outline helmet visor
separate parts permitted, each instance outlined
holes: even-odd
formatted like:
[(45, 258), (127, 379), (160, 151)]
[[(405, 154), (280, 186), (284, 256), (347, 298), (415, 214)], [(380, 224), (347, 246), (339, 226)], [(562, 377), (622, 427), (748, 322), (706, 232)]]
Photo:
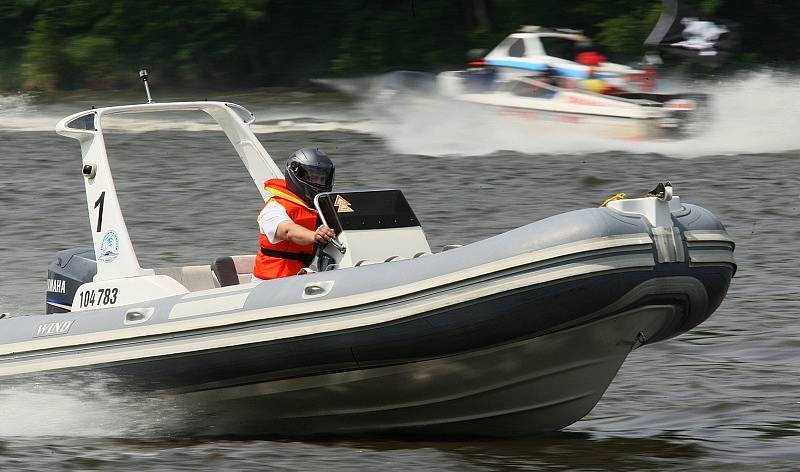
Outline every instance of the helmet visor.
[(298, 177), (303, 181), (312, 185), (323, 188), (331, 188), (333, 184), (334, 172), (334, 168), (318, 167), (314, 166), (300, 165), (295, 172)]

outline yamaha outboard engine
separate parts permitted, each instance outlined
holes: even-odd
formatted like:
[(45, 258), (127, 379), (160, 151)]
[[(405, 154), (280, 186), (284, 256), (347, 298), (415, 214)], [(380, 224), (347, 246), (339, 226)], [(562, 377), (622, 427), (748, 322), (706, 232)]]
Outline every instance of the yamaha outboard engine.
[(92, 281), (97, 271), (94, 249), (90, 248), (77, 248), (61, 251), (57, 255), (57, 259), (48, 267), (47, 286), (46, 313), (62, 313), (71, 311), (73, 299), (78, 289), (82, 284)]

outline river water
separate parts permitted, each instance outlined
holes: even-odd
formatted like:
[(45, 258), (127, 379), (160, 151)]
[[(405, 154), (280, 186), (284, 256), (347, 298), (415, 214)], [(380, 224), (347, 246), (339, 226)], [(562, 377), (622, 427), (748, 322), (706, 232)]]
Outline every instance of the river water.
[[(735, 241), (739, 269), (724, 303), (708, 321), (683, 336), (633, 352), (596, 408), (585, 418), (555, 435), (509, 440), (424, 440), (349, 438), (305, 442), (243, 438), (216, 440), (175, 437), (164, 422), (158, 399), (122, 399), (105, 393), (100, 385), (91, 393), (44, 385), (0, 387), (0, 470), (597, 470), (796, 470), (800, 461), (800, 278), (797, 267), (800, 233), (800, 137), (794, 129), (800, 115), (800, 89), (790, 79), (759, 74), (716, 84), (718, 117), (706, 135), (683, 142), (643, 143), (611, 142), (580, 133), (539, 132), (531, 125), (438, 103), (392, 104), (352, 101), (332, 93), (289, 90), (258, 90), (227, 94), (164, 94), (163, 98), (227, 99), (249, 107), (259, 117), (253, 129), (279, 164), (296, 148), (315, 144), (328, 152), (337, 164), (337, 189), (402, 187), (423, 224), (432, 247), (478, 240), (556, 213), (595, 205), (614, 193), (641, 194), (668, 179), (683, 200), (702, 205), (721, 217)], [(253, 253), (258, 244), (255, 217), (261, 204), (251, 182), (221, 133), (213, 131), (207, 120), (195, 124), (184, 115), (149, 119), (118, 119), (109, 137), (109, 153), (126, 219), (143, 267), (209, 262), (219, 255)], [(54, 134), (57, 119), (85, 108), (140, 101), (139, 94), (75, 94), (54, 96), (0, 96), (0, 311), (16, 316), (44, 311), (46, 269), (58, 250), (91, 244), (77, 142)]]

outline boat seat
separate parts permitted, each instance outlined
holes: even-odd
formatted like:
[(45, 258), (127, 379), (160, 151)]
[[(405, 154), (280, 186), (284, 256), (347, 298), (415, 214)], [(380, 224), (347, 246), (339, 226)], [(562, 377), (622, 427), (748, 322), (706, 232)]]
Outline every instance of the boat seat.
[(211, 269), (210, 265), (197, 265), (195, 266), (188, 266), (168, 268), (158, 268), (154, 269), (155, 275), (166, 275), (176, 280), (191, 292), (216, 288), (221, 286)]
[(235, 256), (226, 256), (217, 258), (211, 265), (211, 269), (219, 282), (221, 286), (228, 286), (249, 283), (252, 281), (252, 272), (255, 261), (255, 255), (237, 255)]

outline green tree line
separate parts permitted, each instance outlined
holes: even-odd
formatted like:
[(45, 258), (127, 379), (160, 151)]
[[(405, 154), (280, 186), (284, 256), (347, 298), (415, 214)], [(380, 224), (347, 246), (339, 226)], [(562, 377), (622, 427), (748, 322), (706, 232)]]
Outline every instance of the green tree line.
[[(226, 88), (298, 84), (310, 77), (351, 76), (402, 69), (433, 71), (462, 66), (467, 49), (492, 47), (501, 39), (524, 24), (584, 29), (617, 61), (633, 61), (642, 55), (642, 42), (660, 15), (661, 0), (202, 0), (165, 2), (160, 0), (3, 0), (0, 4), (0, 89), (46, 90), (80, 88), (110, 88), (130, 85), (139, 66), (148, 66), (160, 82), (177, 86), (222, 87)], [(740, 65), (765, 64), (771, 65), (794, 64), (798, 57), (796, 20), (800, 19), (800, 2), (785, 0), (688, 0), (695, 9), (739, 23), (743, 45), (731, 63)]]

